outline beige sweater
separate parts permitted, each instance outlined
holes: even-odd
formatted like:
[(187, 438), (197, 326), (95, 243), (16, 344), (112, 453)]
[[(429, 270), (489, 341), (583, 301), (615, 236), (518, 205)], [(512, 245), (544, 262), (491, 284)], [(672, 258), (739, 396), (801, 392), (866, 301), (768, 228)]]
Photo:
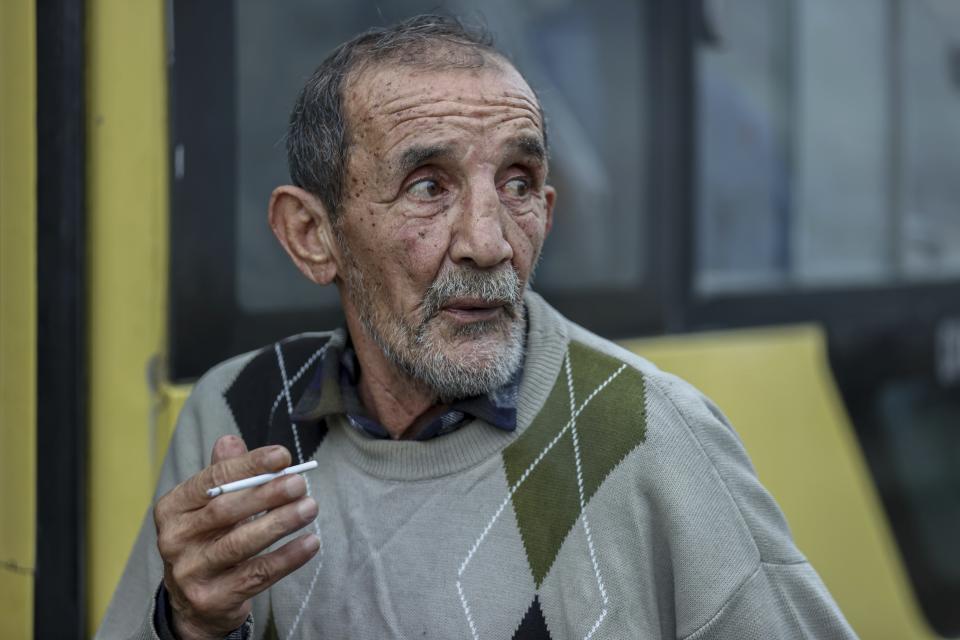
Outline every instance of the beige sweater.
[[(299, 336), (217, 366), (198, 383), (180, 418), (157, 488), (158, 497), (203, 467), (217, 438), (228, 433), (242, 434), (252, 447), (275, 441), (289, 445), (295, 458), (316, 459), (320, 466), (307, 476), (309, 490), (321, 509), (314, 526), (323, 544), (316, 558), (256, 599), (250, 637), (357, 639), (665, 638), (751, 640), (856, 637), (815, 572), (795, 546), (781, 512), (758, 480), (737, 436), (715, 406), (684, 382), (567, 321), (533, 293), (527, 295), (529, 329), (516, 432), (506, 432), (477, 420), (450, 434), (423, 442), (372, 440), (335, 418), (327, 424), (292, 424), (288, 416), (328, 341), (343, 341), (338, 333)], [(154, 638), (152, 610), (162, 571), (149, 511), (98, 638)]]

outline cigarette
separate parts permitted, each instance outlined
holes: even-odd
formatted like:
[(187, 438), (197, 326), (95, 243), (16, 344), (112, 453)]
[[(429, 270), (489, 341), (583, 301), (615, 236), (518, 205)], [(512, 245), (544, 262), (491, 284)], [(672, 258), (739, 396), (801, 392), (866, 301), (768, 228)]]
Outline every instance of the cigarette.
[(318, 462), (314, 460), (289, 467), (274, 473), (268, 473), (255, 476), (224, 484), (207, 490), (207, 495), (212, 498), (222, 494), (234, 492), (249, 488), (260, 486), (265, 484), (276, 478), (287, 475), (301, 473), (314, 469), (318, 466)]

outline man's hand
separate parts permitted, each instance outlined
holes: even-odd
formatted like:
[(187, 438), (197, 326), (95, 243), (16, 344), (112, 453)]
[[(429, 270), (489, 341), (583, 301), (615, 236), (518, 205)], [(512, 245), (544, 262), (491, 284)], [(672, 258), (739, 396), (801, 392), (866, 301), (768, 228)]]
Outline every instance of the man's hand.
[[(205, 491), (216, 486), (259, 474), (278, 471), (291, 464), (290, 452), (280, 446), (264, 447), (248, 453), (241, 437), (223, 436), (215, 443), (210, 466), (176, 487), (158, 501), (154, 511), (159, 551), (164, 563), (164, 583), (170, 597), (174, 630), (181, 640), (222, 638), (242, 625), (252, 609), (251, 598), (306, 563), (319, 549), (319, 539), (311, 534), (302, 536), (267, 554), (257, 555), (276, 541), (310, 523), (317, 516), (317, 503), (306, 496), (306, 482), (300, 475), (284, 476), (258, 487), (209, 499)], [(251, 517), (262, 512), (267, 512), (258, 518)]]

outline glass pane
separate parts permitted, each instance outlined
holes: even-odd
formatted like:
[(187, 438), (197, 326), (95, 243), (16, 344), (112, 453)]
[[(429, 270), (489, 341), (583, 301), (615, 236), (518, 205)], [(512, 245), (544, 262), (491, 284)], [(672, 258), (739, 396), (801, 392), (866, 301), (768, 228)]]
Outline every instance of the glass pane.
[(701, 295), (792, 289), (887, 285), (902, 282), (940, 280), (960, 276), (960, 140), (960, 4), (952, 0), (846, 0), (781, 0), (759, 3), (748, 0), (705, 1), (703, 40), (697, 48), (698, 135), (695, 286)]
[(902, 66), (903, 98), (902, 212), (903, 261), (907, 276), (915, 281), (960, 276), (960, 136), (960, 3), (955, 0), (926, 0), (922, 2), (903, 2), (902, 7), (903, 49)]
[(786, 142), (789, 77), (785, 70), (790, 62), (782, 45), (789, 33), (785, 0), (764, 1), (705, 2), (703, 40), (696, 51), (699, 143), (697, 160), (696, 257), (697, 288), (705, 291), (764, 288), (780, 284), (787, 275), (788, 153)]
[(922, 569), (935, 575), (938, 582), (945, 582), (956, 588), (960, 583), (960, 554), (956, 553), (955, 543), (960, 537), (960, 467), (956, 463), (956, 455), (960, 448), (960, 431), (954, 427), (960, 420), (960, 403), (957, 393), (942, 389), (932, 381), (919, 379), (904, 379), (884, 385), (877, 393), (877, 412), (880, 418), (878, 437), (885, 438), (891, 466), (883, 471), (890, 484), (888, 488), (902, 491), (905, 495), (906, 518), (910, 521), (918, 538), (916, 548), (922, 550)]
[(891, 279), (893, 266), (888, 244), (893, 232), (887, 182), (890, 171), (890, 124), (887, 78), (889, 17), (886, 3), (875, 0), (806, 0), (796, 3), (794, 80), (796, 89), (792, 127), (795, 144), (792, 183), (791, 280), (802, 285), (845, 285), (882, 283)]
[[(548, 3), (489, 0), (482, 2), (445, 3), (443, 10), (484, 21), (539, 94), (549, 119), (552, 181), (559, 193), (554, 227), (537, 274), (538, 289), (564, 291), (602, 285), (606, 288), (635, 288), (643, 274), (642, 227), (643, 170), (642, 19), (639, 3), (600, 0), (589, 6), (570, 0)], [(280, 249), (266, 225), (266, 205), (272, 187), (288, 181), (283, 138), (290, 107), (304, 80), (334, 46), (371, 25), (388, 24), (414, 13), (436, 10), (438, 4), (416, 0), (389, 3), (297, 0), (284, 4), (283, 12), (261, 0), (237, 0), (235, 25), (238, 128), (238, 250), (236, 256), (236, 294), (242, 308), (249, 312), (300, 310), (336, 305), (336, 289), (316, 287), (301, 276)]]
[(956, 637), (960, 630), (960, 612), (955, 605), (960, 592), (960, 557), (955, 543), (960, 537), (960, 467), (956, 463), (960, 450), (960, 431), (956, 427), (960, 418), (960, 387), (947, 385), (928, 376), (904, 375), (891, 378), (878, 385), (872, 395), (872, 407), (858, 416), (859, 435), (896, 536), (920, 604), (930, 624), (942, 637)]

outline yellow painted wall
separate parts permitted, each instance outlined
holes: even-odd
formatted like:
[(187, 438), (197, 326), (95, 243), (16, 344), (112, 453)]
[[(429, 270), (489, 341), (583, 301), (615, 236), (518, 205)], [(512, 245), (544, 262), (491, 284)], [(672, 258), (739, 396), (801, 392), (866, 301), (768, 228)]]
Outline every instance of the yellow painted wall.
[(35, 11), (33, 0), (6, 0), (0, 4), (0, 639), (30, 638), (32, 633), (35, 544), (36, 372), (36, 108)]
[(165, 5), (164, 1), (88, 0), (86, 9), (87, 75), (87, 152), (90, 367), (90, 397), (88, 547), (88, 616), (91, 633), (99, 624), (122, 570), (153, 488), (154, 472), (149, 463), (156, 458), (154, 431), (158, 404), (148, 379), (162, 380), (166, 319), (168, 175), (165, 33)]
[(169, 441), (173, 433), (177, 418), (192, 389), (192, 385), (178, 385), (163, 383), (158, 394), (155, 435), (155, 456), (153, 460), (155, 480), (159, 478), (159, 471), (163, 461)]

